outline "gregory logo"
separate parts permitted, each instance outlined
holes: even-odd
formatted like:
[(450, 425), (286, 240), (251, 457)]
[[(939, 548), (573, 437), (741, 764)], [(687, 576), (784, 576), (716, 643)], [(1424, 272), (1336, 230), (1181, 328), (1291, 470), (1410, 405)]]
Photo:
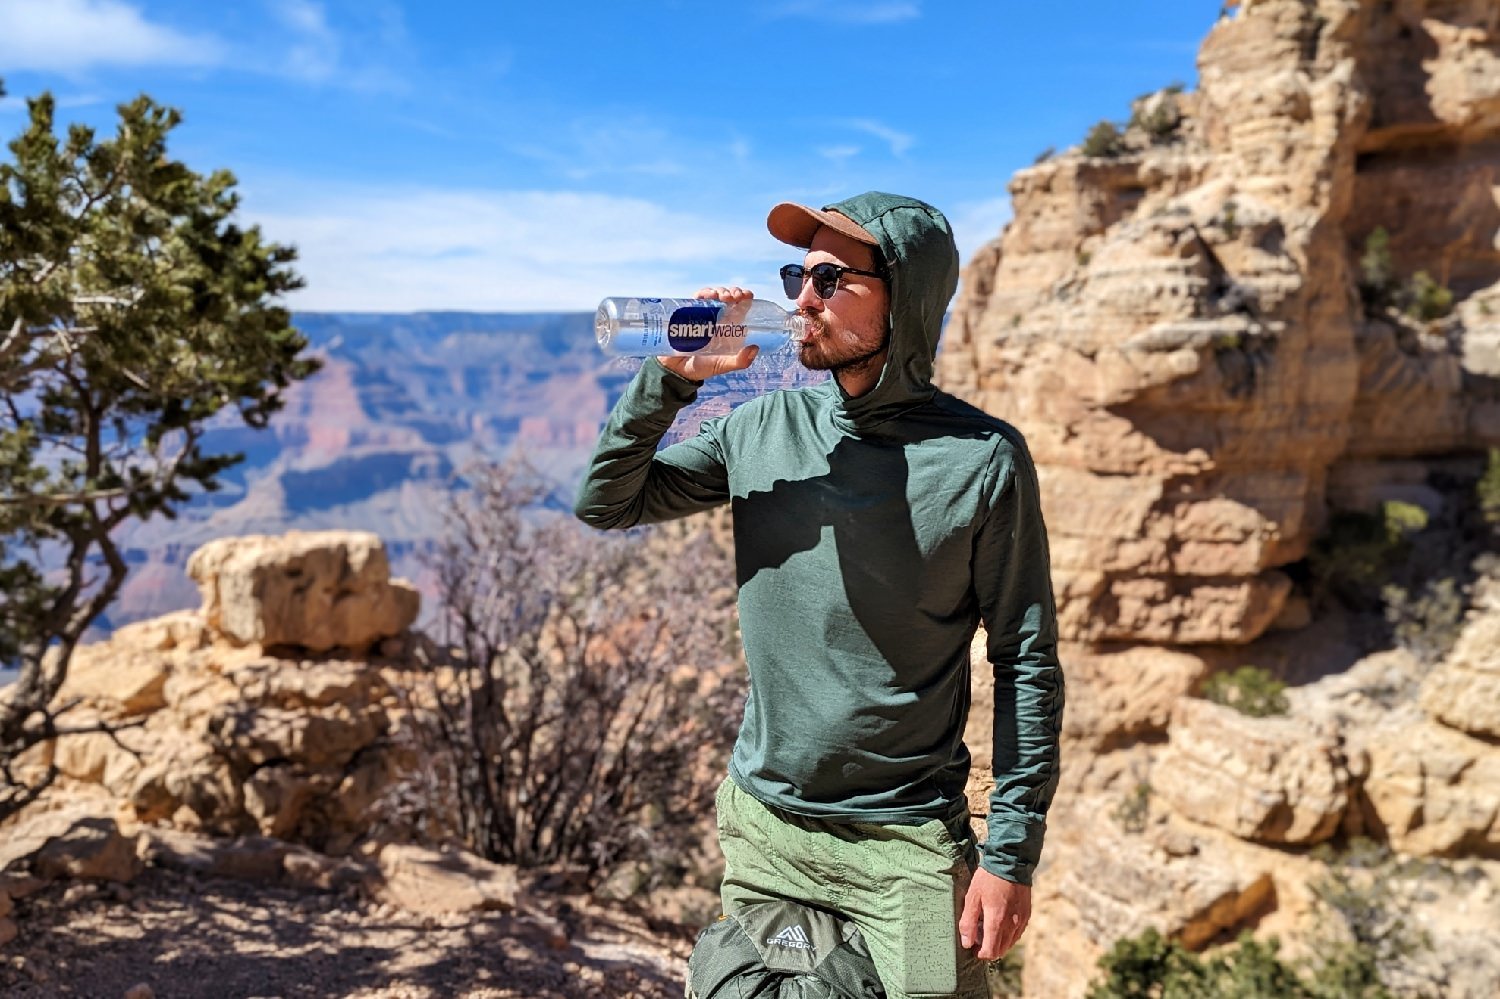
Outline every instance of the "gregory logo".
[(813, 945), (802, 926), (794, 924), (786, 927), (767, 940), (767, 944), (800, 950), (813, 950)]

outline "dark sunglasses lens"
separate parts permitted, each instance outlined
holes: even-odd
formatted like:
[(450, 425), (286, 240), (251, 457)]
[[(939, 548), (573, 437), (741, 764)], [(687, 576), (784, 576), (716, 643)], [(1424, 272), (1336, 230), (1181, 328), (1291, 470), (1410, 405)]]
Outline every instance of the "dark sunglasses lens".
[(793, 264), (781, 267), (780, 274), (783, 281), (784, 293), (790, 299), (795, 299), (800, 296), (804, 278), (804, 267)]
[(818, 297), (825, 300), (837, 293), (840, 270), (837, 266), (829, 264), (816, 264), (810, 271), (812, 278), (814, 290)]

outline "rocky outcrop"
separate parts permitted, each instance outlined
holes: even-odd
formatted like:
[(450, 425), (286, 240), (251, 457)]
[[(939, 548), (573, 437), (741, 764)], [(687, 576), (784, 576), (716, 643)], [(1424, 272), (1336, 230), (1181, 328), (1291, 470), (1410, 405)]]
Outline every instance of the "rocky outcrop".
[(1325, 726), (1321, 731), (1300, 717), (1251, 718), (1225, 706), (1194, 698), (1180, 699), (1171, 721), (1168, 750), (1157, 760), (1153, 789), (1175, 812), (1192, 821), (1227, 831), (1241, 839), (1284, 844), (1314, 844), (1330, 838), (1339, 826), (1349, 802), (1350, 777), (1339, 735)]
[[(409, 669), (400, 656), (415, 639), (401, 637), (416, 614), (415, 593), (404, 582), (388, 580), (379, 539), (359, 532), (327, 532), (275, 538), (222, 539), (204, 547), (192, 559), (204, 596), (202, 611), (179, 613), (119, 629), (110, 641), (77, 649), (59, 701), (76, 703), (69, 727), (127, 726), (112, 734), (97, 731), (71, 735), (41, 747), (31, 765), (53, 764), (73, 784), (96, 787), (118, 802), (130, 821), (222, 835), (254, 834), (298, 842), (338, 854), (382, 831), (388, 796), (420, 765), (399, 724), (402, 712), (393, 682)], [(398, 658), (352, 657), (378, 643)], [(344, 649), (339, 657), (318, 654), (317, 650)]]
[[(1019, 171), (1010, 184), (1015, 216), (1000, 238), (970, 260), (938, 364), (942, 383), (1021, 426), (1040, 466), (1064, 637), (1090, 642), (1245, 643), (1275, 623), (1293, 587), (1280, 568), (1301, 558), (1322, 522), (1330, 485), (1383, 462), (1500, 444), (1500, 254), (1494, 247), (1500, 220), (1500, 81), (1496, 8), (1485, 2), (1247, 2), (1215, 26), (1200, 51), (1198, 92), (1160, 95), (1140, 106), (1121, 153), (1106, 159), (1073, 152)], [(1427, 321), (1360, 301), (1365, 240), (1378, 226), (1390, 233), (1390, 280), (1399, 284), (1422, 270), (1456, 295), (1453, 315)]]
[(1500, 740), (1500, 612), (1500, 586), (1485, 596), (1495, 611), (1480, 616), (1468, 625), (1449, 658), (1432, 671), (1421, 691), (1421, 704), (1426, 713), (1441, 723), (1470, 735), (1489, 740)]
[(206, 544), (189, 558), (188, 571), (204, 595), (201, 613), (205, 626), (232, 642), (266, 647), (287, 646), (323, 653), (338, 647), (361, 652), (382, 639), (404, 632), (416, 619), (421, 598), (414, 587), (403, 580), (392, 580), (381, 539), (367, 532), (293, 532), (277, 537), (257, 536), (223, 539)]

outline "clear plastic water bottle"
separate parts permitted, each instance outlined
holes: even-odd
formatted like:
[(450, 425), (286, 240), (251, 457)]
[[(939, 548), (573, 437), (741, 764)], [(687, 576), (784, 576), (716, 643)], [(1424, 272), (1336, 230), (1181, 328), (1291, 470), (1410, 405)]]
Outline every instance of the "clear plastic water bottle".
[(804, 318), (769, 301), (756, 299), (748, 303), (748, 310), (739, 322), (724, 321), (725, 312), (733, 308), (718, 300), (663, 298), (606, 297), (596, 312), (596, 340), (604, 353), (624, 357), (662, 356), (702, 354), (733, 354), (747, 346), (759, 346), (763, 356), (804, 338)]

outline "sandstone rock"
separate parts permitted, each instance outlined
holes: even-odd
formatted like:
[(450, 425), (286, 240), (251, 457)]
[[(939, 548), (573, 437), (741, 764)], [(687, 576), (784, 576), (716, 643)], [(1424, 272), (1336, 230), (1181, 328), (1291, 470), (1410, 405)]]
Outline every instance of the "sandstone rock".
[(151, 865), (207, 877), (220, 877), (262, 884), (288, 884), (320, 890), (330, 890), (365, 884), (374, 874), (366, 865), (344, 859), (325, 856), (301, 846), (272, 838), (251, 836), (227, 841), (173, 829), (156, 828), (143, 830), (140, 854)]
[[(1277, 569), (1302, 557), (1322, 523), (1330, 469), (1346, 461), (1369, 466), (1500, 444), (1500, 310), (1478, 305), (1500, 292), (1499, 209), (1492, 179), (1500, 165), (1500, 138), (1494, 8), (1483, 0), (1389, 4), (1274, 0), (1246, 4), (1214, 26), (1200, 51), (1197, 93), (1152, 96), (1134, 109), (1159, 132), (1151, 142), (1127, 133), (1126, 154), (1110, 159), (1068, 153), (1017, 172), (1010, 184), (1014, 219), (967, 264), (937, 367), (938, 382), (1021, 428), (1037, 461), (1049, 527), (1062, 638), (1091, 642), (1246, 643), (1271, 627), (1299, 623), (1282, 612), (1290, 587)], [(1429, 323), (1370, 309), (1352, 294), (1365, 239), (1378, 225), (1389, 231), (1395, 281), (1424, 270), (1456, 293), (1454, 315)]]
[(224, 539), (206, 544), (191, 556), (188, 569), (203, 593), (202, 615), (210, 629), (240, 644), (258, 643), (263, 646), (297, 646), (320, 652), (336, 648), (365, 649), (384, 638), (401, 633), (417, 618), (420, 596), (408, 582), (391, 579), (381, 540), (369, 532), (324, 532), (293, 532), (281, 537), (256, 536)]
[(163, 706), (165, 685), (170, 669), (168, 661), (156, 650), (138, 650), (120, 640), (77, 648), (70, 662), (67, 677), (58, 694), (60, 703), (81, 698), (112, 715), (124, 717), (149, 713)]
[(444, 852), (420, 846), (392, 844), (381, 850), (378, 862), (383, 881), (377, 892), (384, 901), (408, 911), (421, 914), (459, 913), (493, 909), (512, 909), (515, 905), (518, 886), (515, 868), (489, 862), (471, 854), (456, 852)]
[(50, 839), (36, 855), (33, 863), (38, 875), (48, 878), (67, 878), (129, 882), (140, 872), (140, 862), (136, 855), (135, 838), (123, 836), (113, 820), (100, 818), (78, 820), (64, 833)]
[(0, 918), (8, 917), (11, 913), (14, 907), (11, 896), (6, 892), (0, 889)]
[(1467, 733), (1489, 739), (1500, 739), (1500, 613), (1479, 614), (1469, 621), (1448, 658), (1436, 667), (1424, 685), (1421, 694), (1421, 705), (1427, 713), (1443, 723)]
[(138, 983), (126, 990), (123, 995), (123, 999), (155, 999), (155, 992), (149, 984), (145, 983)]
[(1191, 845), (1178, 844), (1173, 852), (1162, 850), (1143, 837), (1127, 835), (1095, 808), (1080, 809), (1074, 820), (1088, 814), (1095, 818), (1087, 834), (1058, 847), (1049, 845), (1052, 861), (1038, 878), (1023, 978), (1026, 996), (1082, 997), (1096, 971), (1097, 959), (1118, 939), (1137, 935), (1150, 927), (1195, 949), (1228, 930), (1247, 925), (1275, 903), (1276, 889), (1271, 867), (1251, 850), (1226, 849), (1226, 839), (1204, 833), (1180, 832)]
[(7, 918), (0, 918), (0, 948), (15, 939), (18, 934), (18, 927), (14, 920)]
[(1065, 666), (1068, 700), (1064, 716), (1064, 734), (1093, 747), (1107, 747), (1127, 741), (1165, 734), (1175, 705), (1207, 672), (1210, 664), (1202, 657), (1180, 649), (1146, 647), (1093, 648), (1069, 646), (1060, 654)]
[(1363, 789), (1393, 848), (1416, 856), (1500, 856), (1500, 748), (1419, 716), (1414, 710), (1394, 714), (1385, 724), (1357, 734), (1363, 740), (1370, 759), (1370, 770)]
[(1349, 774), (1340, 742), (1335, 733), (1310, 728), (1305, 719), (1289, 717), (1251, 718), (1227, 707), (1194, 698), (1182, 698), (1174, 712), (1169, 733), (1169, 746), (1152, 773), (1152, 790), (1186, 818), (1224, 830), (1244, 839), (1291, 844), (1313, 844), (1330, 838), (1337, 829), (1349, 801)]
[(96, 797), (53, 796), (41, 800), (7, 820), (0, 836), (0, 886), (13, 898), (23, 897), (30, 882), (24, 875), (25, 868), (50, 841), (67, 836), (74, 827), (87, 828), (96, 825), (114, 826), (113, 805)]

